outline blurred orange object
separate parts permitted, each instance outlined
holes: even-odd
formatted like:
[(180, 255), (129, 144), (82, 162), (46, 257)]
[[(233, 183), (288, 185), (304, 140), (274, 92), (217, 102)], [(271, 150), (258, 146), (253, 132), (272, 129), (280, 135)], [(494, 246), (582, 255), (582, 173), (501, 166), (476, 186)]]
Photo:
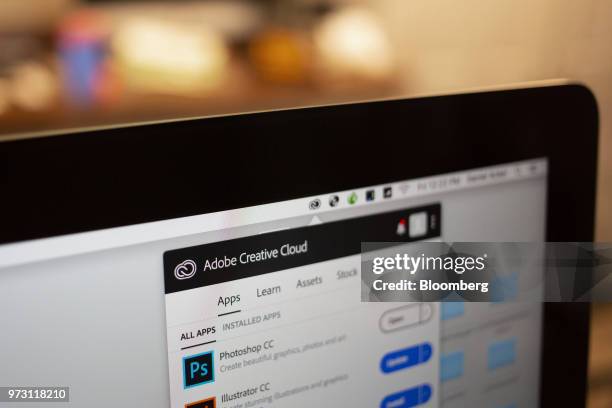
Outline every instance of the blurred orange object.
[(292, 85), (305, 83), (310, 79), (312, 54), (310, 43), (299, 33), (284, 29), (275, 28), (267, 30), (254, 38), (249, 47), (249, 57), (258, 75), (264, 80), (271, 83)]
[(134, 92), (193, 96), (207, 94), (221, 89), (225, 81), (230, 55), (224, 37), (212, 27), (196, 23), (182, 23), (154, 17), (138, 16), (124, 19), (113, 34), (112, 43), (112, 55), (125, 85)]
[(58, 87), (56, 75), (51, 69), (42, 63), (33, 61), (29, 61), (19, 65), (14, 68), (10, 84), (11, 98), (14, 105), (22, 109), (29, 111), (39, 111), (49, 109), (56, 101), (58, 94)]
[(74, 43), (83, 42), (99, 41), (107, 39), (110, 33), (109, 24), (104, 13), (91, 9), (79, 9), (66, 15), (61, 21), (57, 30), (59, 41), (65, 41)]
[(340, 8), (326, 16), (315, 29), (313, 34), (317, 58), (323, 74), (335, 80), (344, 80), (353, 83), (360, 80), (385, 81), (391, 78), (396, 71), (394, 50), (388, 38), (383, 23), (367, 8), (355, 6)]

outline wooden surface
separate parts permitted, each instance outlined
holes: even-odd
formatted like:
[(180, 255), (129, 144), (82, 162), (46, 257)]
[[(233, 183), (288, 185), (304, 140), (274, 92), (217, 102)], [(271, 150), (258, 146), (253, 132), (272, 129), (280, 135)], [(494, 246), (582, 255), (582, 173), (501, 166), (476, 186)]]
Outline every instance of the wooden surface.
[(589, 374), (589, 383), (588, 408), (608, 408), (612, 407), (612, 304), (599, 304), (593, 306), (590, 347)]

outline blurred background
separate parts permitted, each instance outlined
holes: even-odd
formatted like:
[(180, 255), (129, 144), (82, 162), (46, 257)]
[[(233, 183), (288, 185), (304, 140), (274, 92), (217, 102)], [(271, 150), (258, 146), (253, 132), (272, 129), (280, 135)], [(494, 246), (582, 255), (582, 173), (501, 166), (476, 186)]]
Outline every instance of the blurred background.
[[(146, 0), (0, 0), (0, 135), (49, 130), (330, 103), (441, 92), (526, 81), (565, 78), (583, 82), (593, 90), (600, 104), (601, 123), (596, 240), (612, 242), (612, 21), (612, 0), (463, 0), (189, 0), (150, 1)], [(612, 306), (594, 306), (591, 346), (589, 407), (612, 407), (612, 313)]]

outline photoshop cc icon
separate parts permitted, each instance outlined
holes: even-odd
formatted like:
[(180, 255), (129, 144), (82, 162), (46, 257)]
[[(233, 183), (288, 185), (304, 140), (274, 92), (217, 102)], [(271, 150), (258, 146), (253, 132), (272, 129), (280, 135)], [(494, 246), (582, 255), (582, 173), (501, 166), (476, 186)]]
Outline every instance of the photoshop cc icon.
[(184, 389), (190, 388), (208, 383), (214, 382), (213, 350), (207, 352), (183, 357)]

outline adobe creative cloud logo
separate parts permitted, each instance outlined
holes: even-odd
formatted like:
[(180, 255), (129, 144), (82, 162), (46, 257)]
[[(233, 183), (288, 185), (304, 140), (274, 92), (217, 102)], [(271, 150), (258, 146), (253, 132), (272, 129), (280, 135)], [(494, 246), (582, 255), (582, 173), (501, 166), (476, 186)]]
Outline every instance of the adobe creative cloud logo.
[(194, 261), (188, 259), (177, 265), (174, 270), (174, 276), (179, 280), (183, 280), (188, 279), (194, 276), (196, 272), (197, 267)]

